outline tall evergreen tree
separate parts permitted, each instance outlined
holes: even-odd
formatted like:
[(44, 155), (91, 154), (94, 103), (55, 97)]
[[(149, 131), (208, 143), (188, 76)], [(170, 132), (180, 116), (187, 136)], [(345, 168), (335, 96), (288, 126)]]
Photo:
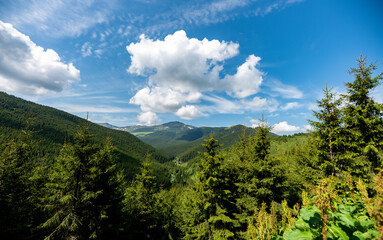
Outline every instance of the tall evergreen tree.
[(240, 169), (239, 172), (239, 181), (242, 186), (242, 189), (253, 198), (255, 198), (260, 205), (263, 202), (269, 203), (270, 201), (277, 200), (283, 196), (280, 193), (284, 177), (279, 168), (279, 164), (277, 160), (270, 157), (270, 147), (271, 147), (269, 135), (271, 128), (267, 124), (263, 119), (257, 129), (257, 133), (255, 137), (249, 137), (243, 140), (245, 143), (239, 143), (245, 145), (245, 151), (240, 154), (239, 159), (242, 159), (242, 163), (238, 163)]
[(326, 87), (323, 91), (323, 98), (317, 101), (319, 109), (318, 111), (313, 111), (313, 115), (316, 117), (317, 121), (313, 121), (309, 120), (309, 122), (313, 127), (312, 133), (314, 138), (313, 139), (318, 151), (318, 161), (316, 164), (319, 169), (323, 171), (325, 176), (334, 175), (345, 169), (347, 163), (344, 156), (345, 151), (344, 140), (343, 119), (341, 111), (342, 98), (337, 97), (335, 93), (332, 92), (332, 88), (328, 89), (327, 84)]
[(271, 127), (269, 127), (262, 114), (262, 120), (259, 126), (256, 131), (257, 131), (257, 133), (254, 139), (254, 156), (256, 159), (264, 161), (266, 158), (270, 153), (271, 142), (270, 139), (269, 135), (270, 133)]
[(89, 132), (87, 125), (85, 123), (74, 136), (75, 144), (65, 144), (57, 158), (49, 177), (49, 181), (46, 185), (46, 191), (45, 206), (50, 215), (49, 219), (41, 226), (49, 229), (50, 233), (45, 239), (62, 239), (67, 238), (76, 239), (103, 238), (109, 234), (115, 235), (117, 226), (116, 221), (121, 200), (121, 178), (118, 174), (114, 160), (112, 156), (112, 148), (110, 144), (110, 140), (107, 140), (105, 145), (100, 151), (91, 143), (92, 136)]
[(123, 192), (125, 184), (123, 172), (118, 169), (113, 152), (115, 152), (111, 142), (111, 138), (107, 137), (103, 146), (97, 153), (93, 155), (90, 161), (90, 171), (89, 180), (90, 184), (89, 191), (95, 193), (90, 210), (90, 220), (91, 238), (104, 239), (115, 239), (118, 235), (123, 222), (122, 215), (122, 210)]
[(271, 129), (263, 118), (256, 130), (256, 137), (250, 136), (237, 143), (244, 149), (236, 154), (238, 154), (237, 159), (239, 159), (237, 163), (238, 178), (237, 182), (239, 194), (238, 200), (236, 201), (241, 213), (237, 215), (242, 227), (240, 231), (245, 232), (249, 220), (251, 220), (255, 209), (259, 208), (263, 202), (270, 204), (273, 201), (279, 201), (283, 199), (283, 193), (285, 177), (278, 161), (278, 160), (269, 157), (271, 144), (269, 135)]
[(166, 201), (165, 191), (159, 191), (153, 171), (150, 155), (148, 155), (142, 163), (141, 171), (135, 177), (128, 188), (127, 188), (125, 193), (124, 208), (126, 215), (126, 228), (124, 234), (125, 237), (129, 239), (167, 239), (169, 234), (169, 230), (171, 223), (169, 225), (169, 219), (171, 216), (171, 209), (169, 209), (169, 205)]
[(235, 239), (235, 228), (238, 226), (234, 216), (236, 209), (235, 203), (236, 193), (235, 179), (233, 175), (233, 169), (228, 168), (224, 161), (223, 157), (216, 151), (219, 145), (217, 140), (212, 137), (209, 139), (205, 140), (206, 144), (203, 144), (207, 152), (201, 153), (201, 163), (199, 164), (200, 170), (196, 186), (197, 195), (202, 197), (199, 207), (202, 216), (199, 222), (194, 222), (194, 226), (192, 226), (186, 238), (199, 239)]
[(94, 197), (94, 193), (89, 191), (89, 183), (87, 178), (90, 174), (90, 163), (91, 157), (96, 149), (91, 143), (91, 136), (86, 125), (80, 127), (80, 131), (74, 135), (75, 144), (65, 144), (57, 158), (49, 177), (49, 182), (46, 184), (47, 188), (47, 196), (45, 206), (51, 216), (41, 227), (52, 229), (46, 239), (62, 239), (66, 238), (81, 239), (87, 239), (90, 235), (89, 223), (87, 217), (89, 213), (88, 211), (91, 205), (91, 201)]
[(29, 178), (31, 175), (33, 159), (34, 159), (31, 144), (29, 140), (29, 133), (25, 132), (19, 141), (13, 140), (1, 147), (2, 151), (0, 154), (0, 232), (0, 239), (22, 239), (27, 238), (30, 234), (30, 226), (34, 212), (34, 206), (32, 206), (29, 198), (31, 195), (30, 183)]
[(373, 72), (377, 69), (377, 65), (373, 63), (368, 63), (367, 56), (360, 55), (357, 59), (357, 67), (350, 70), (349, 73), (354, 75), (355, 78), (353, 82), (346, 83), (347, 91), (347, 95), (345, 95), (347, 102), (344, 112), (345, 116), (345, 127), (347, 131), (347, 138), (348, 148), (352, 155), (351, 157), (363, 156), (358, 159), (362, 160), (364, 155), (368, 162), (356, 162), (357, 165), (353, 167), (362, 169), (368, 167), (373, 169), (382, 166), (381, 160), (378, 154), (379, 149), (382, 149), (383, 145), (383, 105), (375, 102), (370, 93), (380, 84), (383, 77), (383, 72), (374, 77), (372, 76)]

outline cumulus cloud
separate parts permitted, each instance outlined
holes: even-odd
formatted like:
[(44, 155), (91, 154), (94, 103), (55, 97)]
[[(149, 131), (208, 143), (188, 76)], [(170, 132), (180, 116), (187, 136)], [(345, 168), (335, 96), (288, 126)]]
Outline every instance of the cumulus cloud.
[(192, 105), (186, 105), (177, 110), (177, 111), (175, 114), (181, 118), (187, 120), (189, 120), (201, 117), (202, 116), (204, 116), (204, 114), (200, 111), (199, 110), (196, 106)]
[(201, 96), (200, 92), (193, 92), (185, 93), (165, 87), (145, 87), (137, 92), (130, 100), (130, 103), (134, 104), (139, 105), (143, 111), (151, 111), (163, 113), (170, 112), (175, 112), (183, 106), (187, 102), (194, 102), (198, 101)]
[(72, 63), (67, 64), (62, 62), (59, 56), (54, 50), (50, 49), (45, 50), (31, 41), (29, 37), (21, 33), (10, 24), (0, 21), (0, 90), (28, 95), (34, 95), (45, 94), (51, 92), (59, 92), (70, 85), (71, 83), (80, 81), (80, 71), (74, 67)]
[(257, 93), (262, 82), (264, 73), (263, 73), (255, 67), (262, 58), (250, 55), (242, 65), (237, 69), (237, 73), (232, 76), (228, 74), (225, 79), (226, 83), (221, 86), (226, 86), (228, 92), (232, 93), (236, 97), (243, 98)]
[(185, 32), (181, 30), (165, 37), (164, 41), (147, 39), (145, 35), (140, 35), (140, 42), (136, 43), (132, 43), (127, 47), (127, 51), (131, 54), (131, 64), (127, 72), (143, 76), (149, 75), (149, 84), (161, 86), (172, 86), (174, 89), (182, 91), (211, 90), (216, 89), (219, 78), (219, 72), (223, 69), (219, 63), (238, 54), (238, 49), (239, 45), (231, 42), (227, 43), (223, 41), (214, 40), (210, 41), (206, 39), (201, 40), (187, 37)]
[(262, 126), (267, 127), (268, 125), (266, 121), (262, 121), (257, 119), (250, 119), (251, 127), (254, 128), (260, 127)]
[(310, 125), (304, 125), (304, 129), (307, 131), (312, 131), (313, 129), (314, 128)]
[(282, 122), (275, 124), (272, 127), (272, 132), (278, 133), (283, 132), (293, 132), (300, 131), (301, 129), (301, 128), (297, 126), (289, 125), (286, 121), (282, 121)]
[(131, 64), (127, 70), (129, 73), (143, 76), (148, 78), (148, 86), (138, 91), (131, 99), (131, 103), (139, 105), (143, 111), (162, 112), (172, 112), (181, 117), (191, 119), (199, 116), (203, 116), (202, 107), (197, 110), (195, 106), (188, 103), (198, 102), (205, 92), (213, 91), (224, 92), (236, 99), (244, 99), (257, 93), (263, 80), (264, 73), (257, 68), (261, 58), (253, 55), (250, 55), (243, 64), (238, 67), (236, 72), (232, 75), (222, 75), (224, 61), (237, 55), (239, 46), (237, 43), (206, 39), (200, 40), (193, 38), (188, 38), (185, 32), (181, 30), (167, 36), (162, 40), (153, 40), (148, 38), (144, 35), (140, 35), (140, 41), (135, 43), (130, 44), (126, 47), (131, 56)]
[(137, 118), (138, 120), (146, 125), (150, 126), (156, 124), (159, 120), (158, 116), (155, 113), (151, 112), (144, 112), (137, 116)]

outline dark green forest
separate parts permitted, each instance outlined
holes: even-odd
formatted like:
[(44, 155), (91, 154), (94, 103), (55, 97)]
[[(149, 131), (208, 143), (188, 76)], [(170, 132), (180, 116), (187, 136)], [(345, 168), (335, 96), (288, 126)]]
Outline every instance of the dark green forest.
[(0, 156), (0, 239), (221, 239), (383, 239), (383, 105), (374, 101), (370, 93), (382, 82), (383, 74), (375, 75), (376, 65), (369, 62), (366, 56), (359, 56), (356, 67), (350, 70), (350, 82), (345, 83), (347, 92), (341, 96), (325, 85), (322, 99), (317, 101), (318, 110), (313, 112), (314, 118), (310, 123), (313, 129), (310, 133), (287, 136), (273, 136), (267, 122), (264, 118), (257, 129), (245, 128), (236, 137), (235, 145), (223, 147), (214, 134), (204, 140), (201, 146), (191, 150), (187, 161), (180, 161), (180, 157), (173, 159), (126, 132), (108, 129), (64, 112), (35, 104), (1, 93), (0, 110), (1, 141)]

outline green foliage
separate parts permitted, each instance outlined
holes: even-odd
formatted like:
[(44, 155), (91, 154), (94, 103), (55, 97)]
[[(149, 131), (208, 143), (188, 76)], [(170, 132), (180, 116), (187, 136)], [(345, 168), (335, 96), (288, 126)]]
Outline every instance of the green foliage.
[(149, 155), (142, 164), (140, 173), (136, 175), (130, 186), (125, 191), (124, 209), (125, 215), (125, 229), (123, 236), (129, 239), (165, 239), (169, 238), (173, 235), (177, 235), (178, 231), (176, 230), (172, 221), (173, 217), (172, 208), (172, 199), (174, 196), (169, 195), (168, 191), (159, 189), (156, 184), (155, 177), (153, 173), (152, 165)]
[(249, 222), (247, 231), (247, 235), (246, 239), (257, 239), (261, 240), (272, 239), (278, 239), (278, 230), (276, 208), (274, 203), (270, 210), (270, 215), (266, 210), (266, 203), (262, 203), (261, 209), (255, 211), (253, 217)]
[(75, 136), (75, 144), (65, 144), (57, 158), (49, 177), (49, 181), (46, 185), (46, 197), (43, 201), (50, 217), (41, 227), (50, 229), (50, 232), (46, 239), (78, 238), (82, 239), (95, 238), (102, 238), (102, 236), (112, 236), (117, 234), (119, 214), (121, 213), (120, 206), (122, 199), (121, 189), (123, 182), (121, 175), (117, 171), (115, 162), (112, 154), (113, 150), (110, 139), (107, 139), (104, 147), (99, 150), (92, 144), (91, 140), (92, 136), (89, 132), (87, 125), (83, 125)]
[(375, 227), (377, 223), (371, 219), (371, 216), (368, 212), (368, 208), (365, 203), (366, 200), (360, 190), (355, 189), (352, 182), (348, 191), (341, 193), (337, 193), (335, 189), (335, 181), (332, 177), (321, 181), (319, 185), (312, 189), (311, 206), (300, 209), (300, 215), (290, 231), (286, 231), (283, 236), (284, 239), (378, 239), (379, 233)]
[(187, 231), (185, 239), (235, 239), (235, 228), (237, 224), (233, 214), (236, 211), (235, 202), (236, 187), (234, 183), (235, 179), (227, 166), (229, 165), (223, 163), (223, 158), (216, 150), (219, 146), (216, 140), (212, 137), (206, 140), (204, 145), (206, 152), (201, 153), (201, 162), (199, 166), (201, 170), (198, 174), (195, 190), (197, 196), (196, 200), (193, 199), (191, 204), (198, 208), (196, 219), (196, 221), (188, 222), (190, 227), (185, 231)]
[(279, 161), (279, 160), (269, 157), (270, 149), (270, 141), (269, 136), (270, 126), (269, 128), (264, 120), (257, 130), (257, 135), (254, 137), (245, 135), (238, 144), (236, 154), (233, 156), (238, 173), (237, 184), (240, 197), (237, 200), (237, 204), (240, 209), (240, 216), (239, 218), (242, 224), (247, 224), (247, 220), (252, 216), (254, 210), (263, 202), (269, 204), (273, 201), (281, 201), (283, 198), (283, 193), (285, 177)]
[(2, 151), (0, 154), (0, 207), (0, 238), (4, 239), (19, 238), (26, 238), (31, 232), (30, 225), (33, 219), (33, 214), (37, 214), (37, 211), (30, 212), (33, 203), (31, 197), (34, 193), (32, 190), (32, 182), (28, 179), (32, 176), (33, 162), (36, 159), (33, 155), (32, 148), (32, 144), (29, 131), (24, 131), (21, 137), (22, 140), (17, 142), (12, 140), (8, 143), (1, 146)]
[[(351, 156), (356, 158), (355, 165), (353, 168), (365, 169), (367, 168), (370, 172), (377, 167), (382, 167), (382, 161), (378, 153), (378, 149), (382, 150), (383, 144), (381, 140), (383, 137), (383, 105), (376, 102), (374, 100), (371, 96), (371, 91), (379, 85), (383, 77), (383, 73), (378, 74), (376, 77), (372, 77), (373, 71), (377, 69), (377, 65), (373, 63), (368, 64), (367, 57), (361, 55), (357, 60), (357, 67), (350, 70), (349, 73), (354, 75), (355, 78), (353, 82), (346, 83), (347, 91), (348, 95), (345, 95), (347, 102), (344, 112), (345, 116), (345, 128), (347, 131), (347, 138), (346, 143)], [(365, 177), (365, 173), (360, 171), (357, 175)]]
[(319, 111), (313, 111), (314, 116), (318, 119), (318, 122), (314, 121), (309, 121), (315, 130), (312, 131), (314, 144), (317, 146), (318, 161), (316, 164), (319, 169), (323, 171), (325, 176), (338, 174), (342, 171), (346, 169), (348, 162), (346, 161), (344, 156), (345, 152), (344, 134), (341, 110), (340, 107), (342, 102), (342, 98), (338, 98), (332, 91), (332, 89), (328, 89), (326, 84), (326, 87), (323, 91), (323, 99), (317, 101), (319, 109)]

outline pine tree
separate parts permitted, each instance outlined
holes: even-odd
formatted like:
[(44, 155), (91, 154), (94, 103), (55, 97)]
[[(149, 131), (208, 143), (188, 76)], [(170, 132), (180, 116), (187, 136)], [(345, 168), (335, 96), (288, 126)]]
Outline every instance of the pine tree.
[(110, 137), (107, 137), (103, 146), (97, 153), (92, 156), (90, 163), (90, 171), (89, 180), (90, 184), (89, 191), (95, 194), (90, 210), (90, 220), (91, 238), (104, 239), (114, 239), (119, 235), (119, 230), (122, 226), (122, 210), (123, 192), (125, 185), (123, 173), (118, 169), (113, 152), (114, 152), (114, 148), (112, 145)]
[(57, 158), (49, 177), (49, 181), (46, 185), (46, 196), (44, 200), (45, 207), (50, 215), (49, 219), (41, 227), (47, 228), (50, 232), (46, 239), (85, 239), (94, 238), (101, 239), (107, 237), (112, 237), (117, 236), (120, 219), (119, 215), (121, 206), (123, 181), (120, 173), (116, 167), (115, 161), (113, 157), (113, 150), (110, 139), (107, 139), (104, 147), (98, 150), (96, 146), (92, 144), (92, 136), (89, 131), (86, 123), (80, 129), (74, 136), (75, 144), (65, 144)]
[(75, 144), (65, 144), (61, 150), (57, 158), (49, 177), (49, 182), (46, 184), (47, 188), (47, 197), (45, 200), (45, 206), (51, 216), (42, 226), (51, 230), (50, 234), (45, 239), (58, 239), (71, 238), (76, 239), (89, 238), (90, 234), (89, 223), (89, 209), (94, 198), (95, 194), (89, 191), (89, 187), (88, 177), (90, 174), (90, 163), (92, 154), (96, 149), (90, 144), (91, 136), (86, 125), (82, 125), (79, 132), (74, 135)]
[(125, 232), (126, 237), (130, 239), (161, 239), (162, 231), (159, 221), (159, 213), (160, 209), (157, 209), (157, 187), (155, 181), (155, 177), (153, 173), (152, 164), (150, 159), (150, 155), (147, 155), (145, 159), (142, 163), (142, 166), (139, 174), (137, 174), (125, 192), (124, 209), (126, 213), (126, 220), (127, 220)]
[(222, 156), (218, 154), (216, 149), (220, 146), (217, 140), (212, 137), (204, 141), (206, 142), (203, 146), (207, 151), (201, 154), (201, 162), (199, 166), (201, 170), (198, 175), (198, 179), (196, 185), (196, 193), (202, 198), (199, 206), (201, 215), (199, 222), (194, 222), (194, 226), (191, 227), (187, 236), (188, 238), (207, 239), (235, 239), (235, 229), (237, 225), (234, 215), (236, 211), (235, 201), (236, 193), (235, 179), (233, 175), (233, 170), (226, 165)]
[(312, 133), (314, 138), (313, 139), (318, 151), (318, 162), (316, 163), (317, 167), (323, 171), (325, 176), (334, 175), (339, 173), (343, 170), (345, 170), (345, 164), (348, 164), (344, 160), (344, 153), (345, 151), (344, 140), (343, 119), (341, 111), (342, 98), (338, 98), (335, 93), (332, 92), (332, 88), (328, 89), (327, 84), (326, 87), (323, 91), (323, 97), (321, 100), (317, 100), (318, 107), (321, 108), (317, 111), (313, 111), (313, 115), (317, 118), (318, 121), (308, 121), (313, 127)]
[[(349, 73), (354, 75), (355, 78), (353, 82), (349, 82), (345, 84), (347, 88), (347, 95), (345, 95), (347, 102), (344, 112), (345, 116), (345, 128), (347, 131), (347, 136), (348, 150), (352, 153), (351, 157), (355, 158), (359, 156), (359, 160), (353, 168), (361, 169), (370, 168), (370, 171), (378, 167), (382, 167), (382, 162), (377, 152), (383, 148), (383, 105), (375, 102), (370, 93), (380, 84), (383, 77), (383, 73), (378, 74), (376, 77), (372, 77), (373, 71), (377, 70), (377, 65), (373, 63), (368, 63), (367, 56), (360, 55), (357, 59), (357, 67), (350, 70)], [(363, 161), (363, 157), (365, 157), (367, 161)]]
[(266, 158), (270, 153), (271, 142), (269, 136), (271, 128), (267, 124), (262, 114), (262, 120), (259, 127), (257, 128), (257, 132), (256, 136), (254, 140), (254, 152), (255, 158), (263, 161), (267, 159)]
[(269, 204), (273, 201), (281, 201), (285, 197), (283, 193), (285, 177), (281, 168), (279, 161), (270, 157), (270, 150), (271, 144), (269, 136), (271, 128), (267, 124), (263, 118), (256, 131), (257, 133), (255, 137), (250, 136), (238, 144), (245, 150), (238, 153), (237, 159), (241, 159), (237, 163), (237, 169), (238, 175), (237, 184), (239, 188), (239, 197), (237, 200), (237, 204), (240, 210), (240, 214), (237, 216), (242, 226), (241, 231), (245, 232), (249, 220), (253, 218), (254, 209), (259, 208), (263, 202)]
[(1, 147), (2, 151), (0, 154), (0, 232), (0, 239), (23, 239), (30, 235), (30, 226), (32, 219), (32, 214), (36, 212), (29, 198), (31, 194), (30, 183), (29, 178), (34, 165), (32, 165), (34, 158), (32, 152), (32, 146), (29, 137), (29, 131), (24, 131), (24, 133), (19, 141), (13, 140)]

